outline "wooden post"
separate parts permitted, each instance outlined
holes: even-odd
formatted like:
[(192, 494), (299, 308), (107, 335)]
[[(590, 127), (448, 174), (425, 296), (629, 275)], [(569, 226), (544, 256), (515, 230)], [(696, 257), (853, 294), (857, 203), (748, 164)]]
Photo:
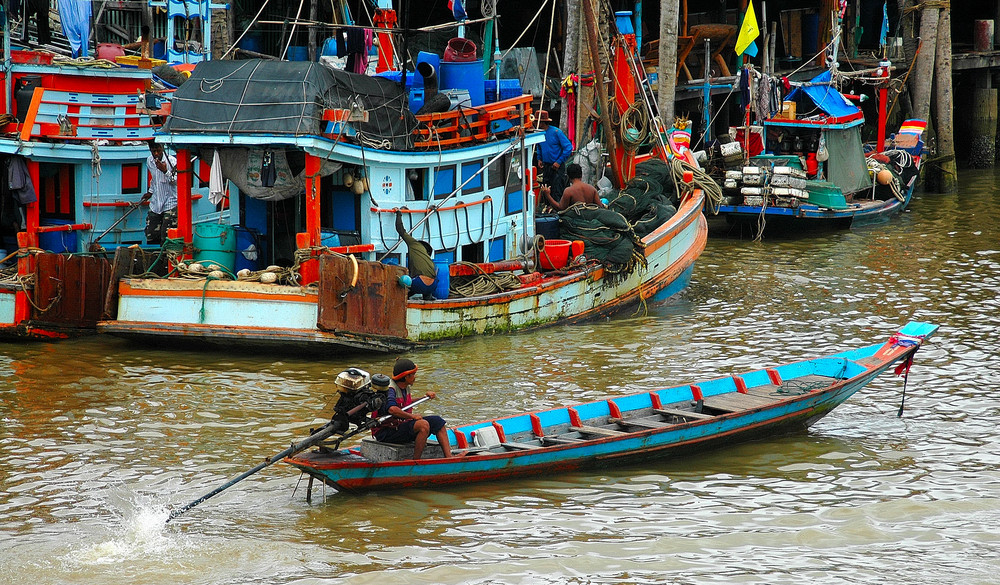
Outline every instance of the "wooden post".
[[(970, 140), (971, 148), (969, 166), (975, 168), (988, 168), (993, 167), (996, 155), (997, 113), (997, 89), (988, 87), (978, 87), (973, 90), (970, 118), (971, 133)], [(946, 129), (938, 127), (938, 137), (939, 145)], [(939, 147), (938, 158), (943, 158), (947, 155)], [(985, 72), (981, 74), (988, 79), (990, 74)], [(952, 162), (954, 152), (952, 143)]]
[(611, 124), (607, 89), (604, 79), (604, 71), (600, 59), (600, 47), (598, 39), (598, 25), (591, 0), (582, 0), (583, 10), (586, 21), (586, 25), (591, 54), (591, 58), (595, 72), (595, 84), (600, 104), (602, 121), (605, 131), (605, 136), (613, 170), (613, 181), (616, 186), (621, 186), (623, 177), (617, 158), (618, 144), (617, 146), (616, 128)]
[(675, 115), (674, 105), (676, 86), (678, 27), (679, 10), (680, 2), (685, 0), (661, 0), (660, 29), (660, 36), (658, 56), (658, 78), (657, 95), (658, 109), (664, 125), (668, 128), (673, 124)]
[[(578, 59), (578, 54), (580, 42), (579, 14), (580, 0), (568, 0), (566, 4), (566, 31), (563, 55), (563, 74), (567, 76), (576, 73), (580, 73), (580, 63)], [(581, 146), (580, 139), (577, 129), (580, 124), (576, 117), (577, 112), (573, 112), (575, 121), (573, 129), (568, 128), (569, 116), (565, 115), (560, 116), (560, 126), (564, 133), (571, 134), (576, 137), (576, 147)], [(563, 112), (568, 112), (568, 99), (564, 98), (562, 102)], [(580, 87), (575, 88), (577, 103), (580, 99)]]
[[(941, 193), (954, 192), (957, 187), (957, 163), (955, 159), (953, 120), (952, 55), (951, 37), (950, 8), (941, 9), (938, 31), (936, 58), (936, 78), (935, 115), (937, 135), (937, 154), (940, 161), (937, 171), (939, 175), (936, 190)], [(995, 159), (996, 124), (997, 113), (996, 104), (996, 90), (993, 90), (991, 123), (992, 134), (989, 151), (992, 155), (988, 166), (992, 167)]]
[(919, 33), (921, 44), (909, 82), (913, 101), (913, 117), (923, 120), (929, 121), (931, 92), (933, 79), (939, 21), (939, 8), (925, 4), (922, 9)]
[(310, 14), (309, 12), (310, 23), (307, 37), (308, 49), (308, 54), (310, 62), (314, 62), (317, 61), (317, 40), (316, 27), (312, 23), (317, 22), (318, 14), (317, 0), (310, 0)]

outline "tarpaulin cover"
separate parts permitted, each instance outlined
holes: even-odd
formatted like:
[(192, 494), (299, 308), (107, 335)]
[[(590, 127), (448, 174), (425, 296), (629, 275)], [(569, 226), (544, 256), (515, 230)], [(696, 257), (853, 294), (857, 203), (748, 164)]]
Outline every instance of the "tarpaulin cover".
[(401, 150), (412, 147), (412, 131), (417, 122), (407, 107), (407, 98), (397, 83), (384, 79), (335, 70), (318, 63), (259, 60), (241, 61), (215, 60), (199, 62), (188, 81), (173, 94), (171, 113), (162, 131), (173, 134), (194, 133), (309, 135), (322, 133), (327, 122), (322, 120), (324, 109), (339, 108), (367, 112), (368, 122), (351, 122), (360, 143), (368, 147)]
[[(834, 86), (828, 84), (831, 80), (831, 71), (825, 71), (811, 79), (809, 83), (820, 84), (796, 87), (793, 91), (789, 93), (785, 100), (796, 100), (800, 98), (800, 93), (804, 93), (826, 114), (833, 117), (839, 117), (853, 115), (860, 113), (859, 108), (846, 99)], [(798, 108), (800, 113), (807, 111), (802, 107)]]

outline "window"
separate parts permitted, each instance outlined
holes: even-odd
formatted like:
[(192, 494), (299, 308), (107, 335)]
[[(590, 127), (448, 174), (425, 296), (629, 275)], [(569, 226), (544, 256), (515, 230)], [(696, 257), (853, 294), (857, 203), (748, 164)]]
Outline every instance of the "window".
[(433, 189), (435, 199), (442, 199), (446, 198), (454, 192), (456, 185), (455, 181), (456, 177), (456, 167), (452, 164), (451, 166), (441, 167), (434, 170)]
[(406, 196), (406, 200), (411, 201), (420, 201), (426, 199), (426, 184), (425, 180), (426, 174), (426, 169), (420, 168), (418, 169), (409, 169), (405, 170), (408, 188)]
[(145, 167), (144, 163), (128, 163), (121, 166), (121, 194), (137, 194), (142, 192), (142, 185), (143, 171)]
[(466, 185), (463, 188), (463, 194), (469, 194), (483, 191), (483, 173), (476, 174), (482, 169), (482, 163), (480, 160), (462, 164), (462, 183)]

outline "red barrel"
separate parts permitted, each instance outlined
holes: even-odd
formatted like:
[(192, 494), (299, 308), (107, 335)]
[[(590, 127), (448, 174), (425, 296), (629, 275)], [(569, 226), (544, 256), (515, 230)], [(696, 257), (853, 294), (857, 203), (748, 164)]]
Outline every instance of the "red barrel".
[(474, 42), (465, 38), (457, 37), (448, 41), (446, 49), (444, 53), (443, 60), (447, 62), (467, 62), (476, 60), (477, 49)]

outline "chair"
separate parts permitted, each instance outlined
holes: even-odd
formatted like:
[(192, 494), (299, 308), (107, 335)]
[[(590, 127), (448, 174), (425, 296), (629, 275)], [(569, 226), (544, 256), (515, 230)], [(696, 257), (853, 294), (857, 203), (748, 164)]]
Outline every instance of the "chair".
[(691, 27), (687, 34), (678, 36), (677, 76), (679, 80), (681, 72), (685, 73), (687, 80), (694, 79), (688, 67), (686, 61), (693, 52), (696, 57), (700, 55), (695, 49), (702, 46), (707, 39), (710, 43), (711, 53), (708, 59), (718, 65), (720, 74), (727, 77), (731, 74), (725, 59), (722, 55), (723, 51), (734, 46), (737, 27), (732, 25), (720, 24), (702, 24)]

